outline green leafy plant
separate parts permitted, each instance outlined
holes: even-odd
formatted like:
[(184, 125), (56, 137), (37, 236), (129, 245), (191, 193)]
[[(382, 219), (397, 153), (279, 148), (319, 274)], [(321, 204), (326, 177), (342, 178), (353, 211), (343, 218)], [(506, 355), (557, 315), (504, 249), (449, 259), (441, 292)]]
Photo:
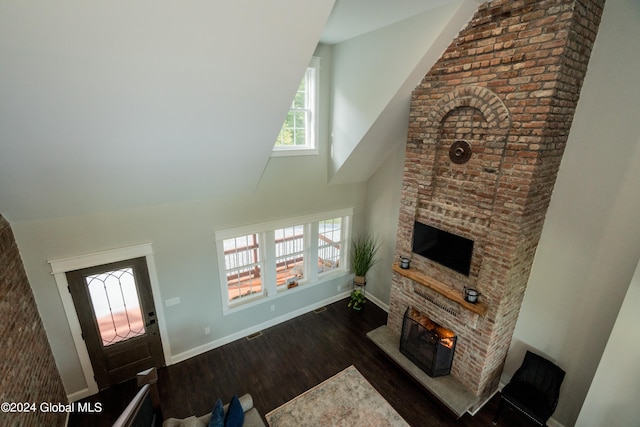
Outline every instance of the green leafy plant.
[(351, 260), (351, 266), (354, 272), (355, 276), (359, 276), (364, 278), (369, 270), (377, 261), (376, 255), (379, 249), (380, 245), (376, 237), (370, 234), (366, 234), (357, 238), (352, 241)]
[(357, 289), (352, 291), (350, 296), (350, 300), (347, 307), (352, 308), (358, 310), (362, 308), (362, 305), (366, 303), (365, 295), (364, 294), (361, 290)]

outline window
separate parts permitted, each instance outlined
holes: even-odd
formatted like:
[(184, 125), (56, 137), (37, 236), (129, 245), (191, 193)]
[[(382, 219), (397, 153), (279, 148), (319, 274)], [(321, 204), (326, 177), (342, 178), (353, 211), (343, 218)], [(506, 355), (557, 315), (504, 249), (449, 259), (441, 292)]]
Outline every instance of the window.
[(228, 291), (229, 300), (234, 300), (262, 292), (263, 288), (262, 286), (259, 237), (257, 234), (247, 235), (224, 240), (223, 244), (224, 250), (224, 257), (225, 275), (227, 279)]
[(297, 287), (320, 283), (325, 277), (333, 277), (332, 273), (341, 272), (346, 273), (346, 251), (349, 234), (349, 222), (352, 215), (352, 209), (340, 210), (220, 231), (216, 231), (216, 243), (220, 268), (220, 283), (225, 309), (231, 308), (263, 298), (268, 298)]
[(104, 347), (144, 334), (145, 330), (143, 317), (138, 296), (135, 277), (132, 266), (117, 270), (85, 277), (86, 285), (90, 299), (101, 340)]
[(341, 262), (343, 226), (343, 219), (340, 217), (319, 221), (318, 242), (318, 249), (319, 267), (322, 272), (332, 270), (341, 267)]
[(290, 108), (274, 146), (274, 155), (306, 154), (317, 153), (316, 135), (317, 119), (316, 121), (319, 58), (313, 58), (312, 62), (307, 69), (295, 95)]
[(295, 287), (304, 276), (304, 226), (294, 226), (275, 230), (275, 246), (276, 258), (275, 256), (277, 274), (276, 279), (277, 286), (281, 286), (286, 284), (288, 288)]

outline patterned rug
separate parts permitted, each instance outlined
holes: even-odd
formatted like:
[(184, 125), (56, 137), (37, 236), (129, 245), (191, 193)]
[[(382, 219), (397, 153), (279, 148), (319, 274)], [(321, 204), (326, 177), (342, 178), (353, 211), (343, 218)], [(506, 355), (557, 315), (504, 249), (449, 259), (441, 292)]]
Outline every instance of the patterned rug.
[(360, 373), (354, 366), (350, 366), (341, 372), (298, 396), (266, 415), (266, 420), (271, 427), (332, 426), (367, 426), (375, 427), (398, 426), (410, 426), (406, 422)]

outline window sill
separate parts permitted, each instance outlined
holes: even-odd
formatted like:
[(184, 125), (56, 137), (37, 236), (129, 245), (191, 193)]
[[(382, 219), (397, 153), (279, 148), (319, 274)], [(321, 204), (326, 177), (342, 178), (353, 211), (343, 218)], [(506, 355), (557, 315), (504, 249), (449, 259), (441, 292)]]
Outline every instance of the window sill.
[(343, 270), (326, 272), (315, 281), (316, 282), (300, 284), (296, 287), (289, 289), (283, 289), (274, 294), (261, 297), (255, 297), (245, 302), (240, 302), (223, 310), (223, 316), (224, 316), (236, 313), (246, 309), (252, 308), (271, 301), (317, 286), (321, 285), (329, 281), (345, 277), (349, 277), (350, 272)]
[(302, 156), (319, 155), (319, 149), (284, 149), (282, 150), (273, 150), (271, 156), (272, 157), (281, 157), (298, 156)]

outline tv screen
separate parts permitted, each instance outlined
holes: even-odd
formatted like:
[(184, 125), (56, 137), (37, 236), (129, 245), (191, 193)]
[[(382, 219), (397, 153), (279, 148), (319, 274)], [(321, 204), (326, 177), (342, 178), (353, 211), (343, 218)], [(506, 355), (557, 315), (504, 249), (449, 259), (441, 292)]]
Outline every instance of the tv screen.
[(436, 262), (462, 274), (468, 276), (470, 272), (471, 260), (474, 242), (471, 240), (436, 228), (416, 221), (414, 224), (414, 229), (412, 251), (417, 254)]

